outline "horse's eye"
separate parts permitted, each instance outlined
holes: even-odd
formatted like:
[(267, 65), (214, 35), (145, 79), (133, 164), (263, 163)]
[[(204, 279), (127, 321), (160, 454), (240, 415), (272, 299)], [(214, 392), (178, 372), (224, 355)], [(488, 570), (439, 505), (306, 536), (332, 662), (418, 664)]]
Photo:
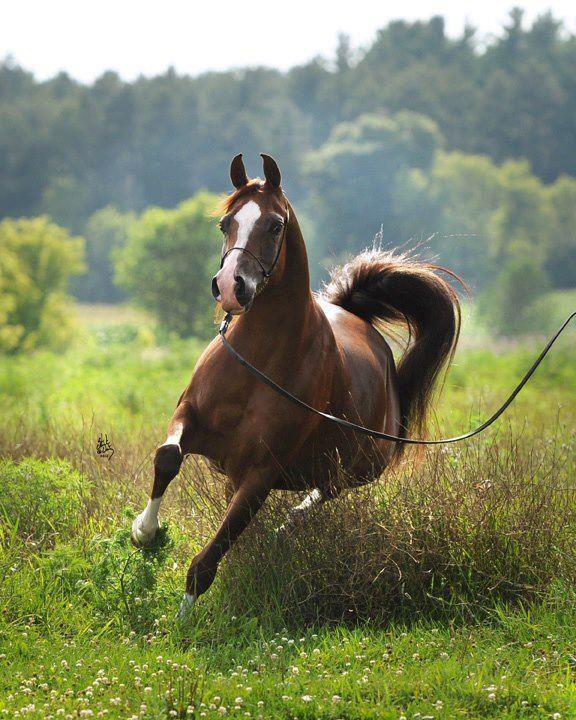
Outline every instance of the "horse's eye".
[(278, 234), (281, 230), (284, 224), (280, 221), (276, 221), (271, 225), (271, 230), (272, 234)]

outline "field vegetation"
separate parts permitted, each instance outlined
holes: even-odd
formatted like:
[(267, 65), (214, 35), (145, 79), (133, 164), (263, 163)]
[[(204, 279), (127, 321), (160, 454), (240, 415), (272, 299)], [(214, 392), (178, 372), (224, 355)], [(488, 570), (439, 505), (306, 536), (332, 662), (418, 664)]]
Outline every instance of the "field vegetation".
[[(0, 712), (7, 717), (205, 718), (222, 716), (264, 718), (571, 718), (576, 712), (574, 657), (576, 554), (576, 369), (571, 342), (565, 341), (547, 361), (506, 418), (488, 434), (465, 445), (428, 450), (424, 457), (413, 455), (371, 487), (351, 493), (318, 510), (288, 538), (279, 540), (274, 531), (294, 497), (278, 493), (225, 561), (215, 584), (183, 626), (174, 621), (188, 561), (215, 529), (224, 506), (222, 479), (192, 457), (170, 489), (162, 532), (151, 551), (135, 551), (129, 543), (129, 524), (149, 492), (153, 450), (202, 346), (199, 341), (174, 339), (161, 347), (154, 342), (154, 324), (143, 315), (98, 307), (81, 309), (82, 340), (61, 356), (45, 352), (0, 358), (1, 467), (0, 528), (0, 657), (11, 669), (0, 680)], [(531, 361), (540, 338), (496, 342), (478, 328), (467, 311), (468, 324), (433, 425), (435, 435), (468, 429), (499, 403)], [(95, 453), (99, 435), (107, 435), (115, 451), (110, 460)]]
[(43, 719), (271, 718), (341, 720), (555, 719), (576, 717), (576, 367), (572, 334), (563, 338), (503, 419), (487, 433), (465, 444), (412, 452), (375, 483), (318, 508), (285, 538), (275, 533), (297, 496), (275, 494), (222, 564), (217, 580), (184, 624), (175, 621), (188, 563), (218, 526), (224, 507), (223, 479), (198, 458), (187, 458), (163, 505), (163, 526), (152, 549), (136, 551), (129, 542), (130, 525), (150, 491), (153, 455), (201, 350), (215, 331), (210, 286), (223, 249), (215, 213), (228, 185), (231, 156), (243, 151), (252, 176), (259, 151), (275, 154), (307, 242), (313, 288), (318, 288), (330, 268), (376, 242), (446, 265), (470, 285), (463, 336), (428, 431), (436, 437), (466, 432), (498, 407), (529, 366), (548, 335), (576, 308), (576, 137), (574, 133), (576, 37), (548, 13), (527, 24), (516, 8), (497, 37), (481, 40), (470, 27), (457, 38), (446, 35), (443, 19), (389, 23), (363, 51), (341, 35), (334, 60), (318, 59), (285, 72), (256, 67), (189, 78), (174, 73), (127, 82), (111, 71), (87, 86), (63, 74), (42, 83), (8, 58), (0, 65), (0, 717)]

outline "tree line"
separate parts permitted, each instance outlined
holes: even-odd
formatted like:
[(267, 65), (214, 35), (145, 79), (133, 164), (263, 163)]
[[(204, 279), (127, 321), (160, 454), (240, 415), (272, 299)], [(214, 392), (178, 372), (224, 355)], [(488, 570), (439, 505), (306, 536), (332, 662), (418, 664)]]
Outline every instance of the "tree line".
[(125, 82), (114, 72), (105, 73), (91, 85), (82, 85), (63, 73), (46, 82), (37, 82), (31, 74), (8, 59), (0, 65), (0, 217), (47, 214), (77, 232), (94, 211), (109, 204), (121, 210), (141, 210), (150, 205), (173, 206), (202, 189), (217, 192), (227, 189), (224, 180), (230, 156), (242, 150), (248, 159), (265, 150), (281, 158), (289, 193), (297, 200), (306, 194), (301, 158), (325, 142), (335, 125), (366, 113), (408, 110), (430, 117), (440, 130), (448, 150), (487, 155), (497, 163), (509, 158), (525, 158), (542, 181), (551, 182), (562, 174), (576, 174), (576, 38), (548, 13), (526, 28), (521, 9), (515, 9), (499, 36), (487, 43), (470, 27), (458, 38), (447, 37), (443, 17), (419, 22), (394, 21), (379, 31), (372, 45), (363, 51), (352, 48), (347, 37), (341, 36), (335, 60), (317, 58), (286, 73), (261, 68), (204, 74), (198, 77), (180, 76), (170, 69), (162, 76)]
[[(297, 208), (308, 242), (316, 285), (326, 276), (323, 269), (365, 248), (376, 234), (383, 245), (413, 247), (451, 267), (472, 285), (497, 332), (522, 332), (533, 328), (535, 302), (549, 289), (576, 286), (576, 45), (576, 40), (548, 13), (525, 28), (521, 10), (514, 10), (500, 36), (483, 45), (471, 27), (455, 40), (446, 36), (442, 17), (419, 23), (393, 22), (379, 32), (372, 46), (360, 52), (342, 35), (334, 61), (318, 59), (284, 73), (263, 69), (207, 74), (194, 78), (168, 73), (127, 83), (109, 71), (91, 85), (82, 85), (63, 74), (43, 83), (8, 59), (0, 65), (0, 219), (42, 216), (31, 221), (6, 219), (0, 225), (0, 346), (12, 351), (41, 344), (51, 317), (27, 301), (28, 287), (48, 282), (38, 297), (51, 299), (58, 339), (64, 337), (63, 307), (68, 274), (81, 274), (70, 288), (80, 300), (115, 302), (131, 297), (155, 312), (167, 329), (182, 335), (209, 335), (211, 309), (196, 296), (203, 293), (209, 303), (209, 282), (220, 248), (208, 216), (218, 193), (228, 190), (227, 174), (231, 156), (242, 150), (249, 166), (264, 149), (281, 160), (287, 193)], [(44, 275), (34, 256), (68, 258), (62, 275)], [(37, 311), (38, 318), (25, 331), (26, 321)]]

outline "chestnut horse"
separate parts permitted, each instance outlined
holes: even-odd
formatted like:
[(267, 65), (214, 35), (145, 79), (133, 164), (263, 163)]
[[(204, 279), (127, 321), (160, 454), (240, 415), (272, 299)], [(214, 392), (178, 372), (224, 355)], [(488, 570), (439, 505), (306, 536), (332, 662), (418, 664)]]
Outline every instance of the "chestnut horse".
[[(306, 248), (294, 209), (282, 191), (279, 167), (270, 156), (262, 155), (265, 180), (248, 179), (240, 154), (231, 162), (230, 175), (235, 190), (226, 200), (220, 226), (224, 239), (221, 269), (213, 279), (212, 292), (224, 311), (235, 315), (227, 337), (237, 351), (276, 382), (313, 407), (396, 436), (422, 429), (437, 376), (455, 349), (461, 323), (457, 295), (439, 273), (441, 268), (383, 250), (367, 251), (333, 274), (331, 281), (319, 296), (311, 293)], [(211, 586), (220, 561), (274, 489), (307, 491), (305, 499), (290, 512), (284, 527), (307, 513), (313, 506), (335, 497), (344, 487), (362, 485), (378, 477), (400, 452), (401, 444), (369, 439), (297, 408), (256, 380), (225, 351), (219, 336), (211, 342), (198, 361), (191, 380), (179, 400), (168, 429), (168, 438), (155, 454), (153, 488), (146, 508), (133, 522), (132, 540), (139, 547), (151, 543), (158, 528), (158, 511), (168, 485), (178, 472), (185, 454), (198, 454), (207, 458), (228, 477), (230, 490), (227, 510), (215, 536), (190, 563), (181, 613)], [(379, 330), (396, 325), (408, 326), (410, 343), (397, 369), (390, 348)], [(344, 472), (334, 473), (336, 463)]]

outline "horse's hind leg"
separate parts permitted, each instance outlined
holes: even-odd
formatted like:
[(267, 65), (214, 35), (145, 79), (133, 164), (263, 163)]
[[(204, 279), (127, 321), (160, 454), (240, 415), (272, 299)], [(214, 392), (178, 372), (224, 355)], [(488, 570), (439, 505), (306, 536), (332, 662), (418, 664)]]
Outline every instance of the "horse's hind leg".
[(276, 531), (279, 536), (283, 536), (289, 533), (297, 523), (305, 519), (312, 510), (317, 506), (322, 504), (335, 497), (338, 494), (333, 492), (328, 493), (316, 488), (307, 495), (301, 503), (291, 509), (288, 513), (283, 524)]
[(154, 465), (154, 480), (151, 495), (144, 510), (133, 521), (131, 538), (134, 545), (138, 547), (149, 545), (153, 540), (159, 527), (158, 514), (162, 500), (168, 486), (172, 480), (179, 472), (183, 458), (183, 452), (182, 448), (183, 438), (190, 432), (192, 415), (188, 403), (184, 402), (178, 406), (169, 425), (167, 440), (156, 450)]

